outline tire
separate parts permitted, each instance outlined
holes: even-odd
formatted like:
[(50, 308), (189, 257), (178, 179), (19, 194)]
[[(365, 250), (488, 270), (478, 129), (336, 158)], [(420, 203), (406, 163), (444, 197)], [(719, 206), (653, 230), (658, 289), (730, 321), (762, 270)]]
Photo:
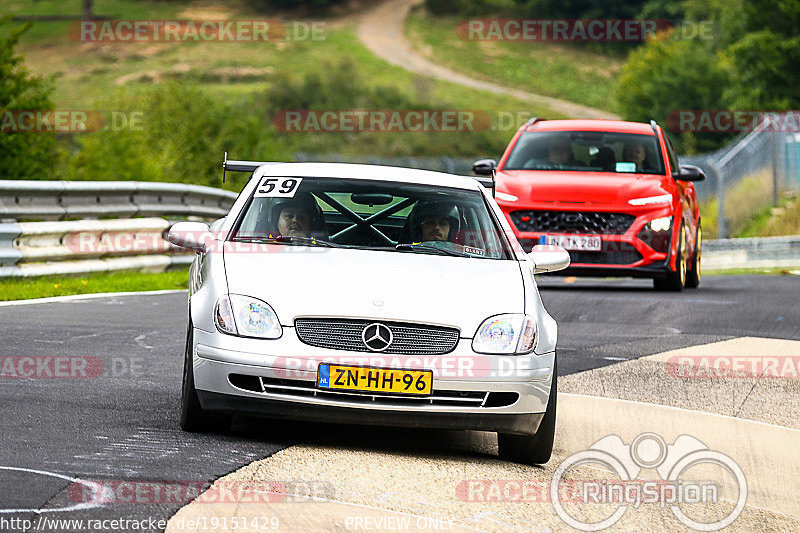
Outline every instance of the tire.
[(545, 414), (536, 433), (532, 435), (519, 435), (498, 433), (498, 444), (499, 456), (505, 460), (530, 465), (547, 463), (551, 457), (554, 443), (557, 399), (557, 363), (554, 359), (551, 389)]
[(692, 260), (687, 276), (685, 286), (688, 288), (694, 289), (698, 288), (701, 280), (701, 265), (702, 243), (702, 230), (699, 220), (696, 233), (695, 244)]
[(193, 349), (193, 328), (190, 321), (186, 339), (186, 343), (183, 374), (181, 404), (180, 426), (184, 431), (191, 432), (206, 432), (212, 428), (212, 419), (210, 413), (202, 409), (195, 387), (193, 371), (192, 353)]
[(687, 259), (685, 230), (681, 222), (679, 241), (676, 260), (676, 271), (670, 271), (665, 278), (657, 278), (653, 279), (654, 289), (661, 291), (681, 292), (686, 284), (688, 263)]

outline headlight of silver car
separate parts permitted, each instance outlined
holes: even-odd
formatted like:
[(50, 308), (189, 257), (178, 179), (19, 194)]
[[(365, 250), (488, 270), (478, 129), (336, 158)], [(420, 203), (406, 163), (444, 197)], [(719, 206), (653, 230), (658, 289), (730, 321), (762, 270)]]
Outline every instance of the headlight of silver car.
[(536, 322), (535, 317), (522, 314), (505, 314), (493, 316), (485, 320), (478, 330), (473, 340), (472, 347), (475, 352), (486, 354), (523, 354), (531, 352), (534, 347), (536, 336)]
[(282, 330), (275, 311), (266, 303), (255, 298), (241, 295), (232, 294), (218, 298), (215, 306), (214, 321), (218, 330), (224, 333), (246, 337), (253, 337), (271, 339), (276, 339), (282, 336)]

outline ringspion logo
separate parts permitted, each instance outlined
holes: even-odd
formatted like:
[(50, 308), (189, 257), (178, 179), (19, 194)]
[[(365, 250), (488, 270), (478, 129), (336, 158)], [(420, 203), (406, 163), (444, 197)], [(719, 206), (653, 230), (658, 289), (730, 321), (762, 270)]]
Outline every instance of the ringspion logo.
[[(609, 435), (599, 440), (587, 449), (569, 456), (558, 466), (550, 482), (550, 499), (556, 513), (566, 524), (581, 531), (599, 531), (615, 525), (630, 507), (637, 508), (643, 504), (651, 504), (669, 508), (673, 516), (684, 526), (699, 531), (716, 531), (726, 527), (735, 521), (744, 509), (748, 495), (747, 480), (741, 468), (731, 457), (708, 448), (704, 443), (688, 435), (680, 435), (671, 445), (655, 433), (646, 432), (639, 435), (627, 445), (618, 435)], [(575, 501), (573, 472), (600, 471), (610, 473), (594, 479), (580, 481), (579, 505), (564, 505)], [(584, 503), (603, 504), (608, 511), (601, 516), (588, 511)], [(702, 505), (708, 512), (697, 518), (685, 510), (692, 505)], [(660, 480), (642, 481), (640, 473), (652, 469), (658, 473)], [(570, 489), (565, 499), (563, 489), (565, 480)]]

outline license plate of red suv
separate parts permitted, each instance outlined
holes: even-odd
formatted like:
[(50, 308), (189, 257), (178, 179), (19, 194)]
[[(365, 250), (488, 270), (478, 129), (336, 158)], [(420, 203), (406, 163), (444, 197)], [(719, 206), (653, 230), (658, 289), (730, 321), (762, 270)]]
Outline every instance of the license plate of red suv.
[(546, 235), (546, 243), (549, 245), (556, 245), (568, 250), (589, 251), (601, 251), (602, 241), (599, 236), (558, 235)]

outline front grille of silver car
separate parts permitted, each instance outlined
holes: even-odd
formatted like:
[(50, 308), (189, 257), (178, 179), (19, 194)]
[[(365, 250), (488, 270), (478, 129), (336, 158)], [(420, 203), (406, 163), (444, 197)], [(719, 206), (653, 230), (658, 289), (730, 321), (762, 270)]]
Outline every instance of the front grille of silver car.
[(364, 352), (371, 352), (362, 339), (362, 332), (366, 326), (378, 322), (388, 327), (392, 331), (393, 341), (389, 347), (379, 353), (418, 355), (431, 355), (448, 353), (454, 349), (459, 339), (459, 329), (410, 323), (374, 320), (337, 319), (329, 318), (303, 318), (294, 320), (297, 334), (301, 342), (317, 347)]
[(299, 380), (272, 378), (238, 374), (229, 374), (229, 381), (234, 387), (251, 392), (283, 396), (286, 400), (316, 398), (379, 406), (384, 405), (392, 405), (413, 407), (427, 404), (437, 406), (486, 407), (504, 407), (514, 404), (519, 398), (519, 394), (514, 392), (435, 390), (428, 396), (414, 396), (395, 394), (371, 394), (367, 392), (347, 391), (336, 391), (317, 388), (314, 382)]

